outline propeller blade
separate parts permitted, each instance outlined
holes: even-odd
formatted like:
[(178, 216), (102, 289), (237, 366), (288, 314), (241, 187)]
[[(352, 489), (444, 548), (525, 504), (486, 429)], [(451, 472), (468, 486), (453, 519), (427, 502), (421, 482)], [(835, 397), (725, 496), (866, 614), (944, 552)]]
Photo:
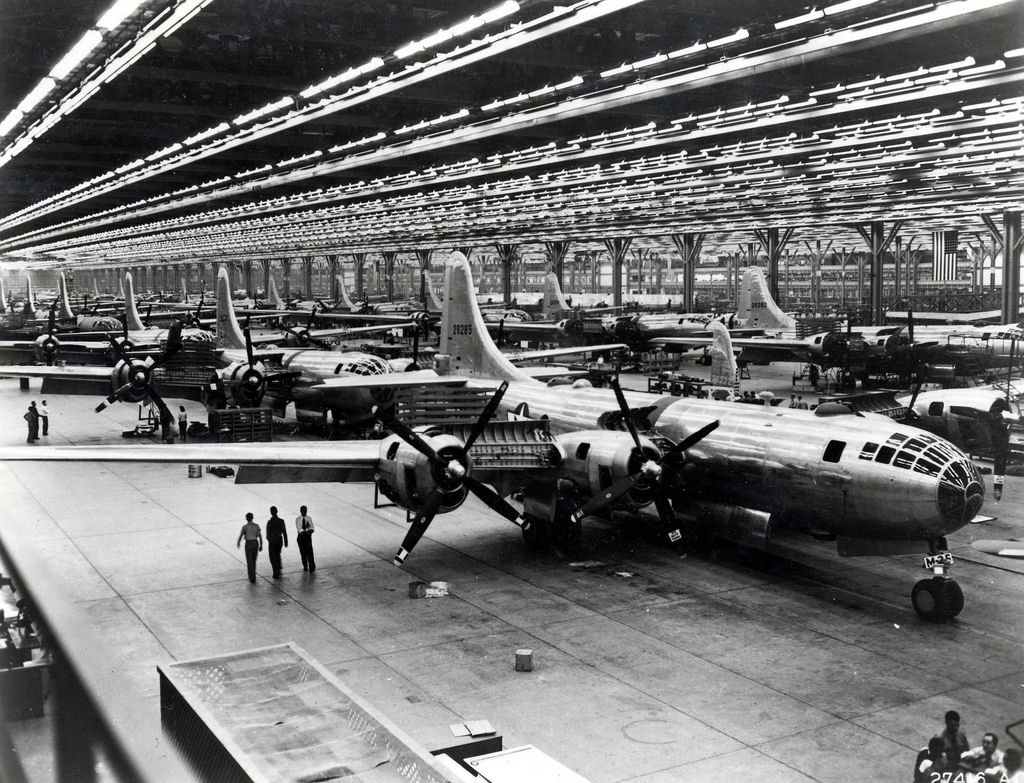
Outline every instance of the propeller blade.
[(436, 488), (428, 497), (423, 507), (415, 517), (393, 561), (395, 565), (401, 566), (428, 528), (443, 501), (444, 494)]
[(664, 529), (670, 542), (674, 544), (678, 543), (682, 538), (682, 533), (677, 522), (672, 506), (668, 498), (663, 494), (659, 492), (654, 499), (655, 506)]
[(694, 446), (712, 432), (720, 426), (719, 420), (715, 420), (687, 437), (671, 448), (669, 450), (666, 455), (670, 454), (675, 455), (686, 451)]
[(493, 510), (521, 528), (528, 527), (526, 520), (514, 507), (494, 490), (471, 476), (466, 476), (463, 480), (466, 487), (483, 502)]
[(117, 339), (111, 335), (108, 335), (108, 339), (114, 351), (116, 357), (125, 363), (126, 365), (131, 366), (130, 358), (125, 351), (124, 344), (117, 341)]
[(639, 436), (632, 418), (631, 411), (622, 391), (617, 378), (610, 380), (609, 384), (613, 390), (625, 423), (637, 449), (642, 452), (642, 448)]
[(929, 374), (929, 365), (926, 363), (919, 367), (917, 375), (917, 381), (910, 401), (907, 407), (911, 411), (913, 411), (918, 397), (922, 389), (923, 385), (926, 381)]
[(593, 497), (571, 515), (572, 520), (576, 522), (609, 506), (633, 488), (636, 480), (636, 476), (626, 476), (613, 484)]
[(501, 348), (503, 344), (504, 330), (504, 325), (505, 321), (504, 316), (499, 322), (496, 338), (496, 343), (497, 347)]
[(245, 342), (245, 346), (247, 361), (250, 367), (254, 365), (254, 361), (253, 348), (250, 331), (247, 325), (244, 330)]
[(153, 304), (150, 304), (147, 310), (146, 316), (144, 317), (143, 322), (144, 326), (148, 327), (153, 308)]
[(306, 327), (307, 331), (312, 329), (317, 308), (315, 304), (311, 310), (308, 318)]
[(125, 393), (130, 389), (132, 383), (128, 382), (120, 387), (107, 397), (105, 401), (96, 406), (95, 412), (100, 412), (110, 405), (120, 400)]
[(427, 442), (419, 435), (402, 422), (392, 416), (389, 409), (384, 409), (379, 406), (374, 406), (371, 411), (373, 415), (403, 440), (410, 444), (436, 464), (442, 463), (441, 458)]
[(47, 327), (48, 334), (52, 336), (55, 330), (55, 309), (56, 305), (55, 303), (51, 306), (48, 317), (48, 329)]
[(487, 403), (474, 425), (465, 443), (465, 448), (468, 453), (477, 439), (482, 433), (499, 406), (500, 402), (508, 387), (508, 382), (504, 381), (498, 388), (496, 392)]

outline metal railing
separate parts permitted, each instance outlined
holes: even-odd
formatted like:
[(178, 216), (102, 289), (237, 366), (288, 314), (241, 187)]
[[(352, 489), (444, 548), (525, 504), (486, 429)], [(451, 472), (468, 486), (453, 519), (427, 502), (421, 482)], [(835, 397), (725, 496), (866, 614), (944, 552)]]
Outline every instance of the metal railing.
[[(68, 783), (90, 783), (97, 780), (100, 759), (116, 780), (146, 783), (197, 781), (166, 737), (139, 726), (159, 727), (159, 720), (139, 720), (144, 713), (159, 708), (134, 694), (103, 653), (108, 643), (93, 632), (78, 613), (75, 604), (51, 579), (45, 559), (32, 546), (11, 536), (0, 537), (0, 564), (4, 574), (10, 577), (50, 660), (50, 693), (46, 708), (53, 711), (53, 755), (56, 780)], [(12, 752), (8, 720), (0, 714), (0, 779), (17, 783), (27, 780), (24, 768)]]

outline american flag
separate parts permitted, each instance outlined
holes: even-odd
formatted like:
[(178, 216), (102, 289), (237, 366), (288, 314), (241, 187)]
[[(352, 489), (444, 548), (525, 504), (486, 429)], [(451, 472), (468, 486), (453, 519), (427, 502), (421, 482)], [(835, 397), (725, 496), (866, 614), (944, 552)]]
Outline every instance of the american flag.
[(955, 229), (945, 231), (936, 231), (932, 233), (933, 247), (933, 258), (932, 281), (951, 281), (957, 279), (957, 263), (958, 233)]

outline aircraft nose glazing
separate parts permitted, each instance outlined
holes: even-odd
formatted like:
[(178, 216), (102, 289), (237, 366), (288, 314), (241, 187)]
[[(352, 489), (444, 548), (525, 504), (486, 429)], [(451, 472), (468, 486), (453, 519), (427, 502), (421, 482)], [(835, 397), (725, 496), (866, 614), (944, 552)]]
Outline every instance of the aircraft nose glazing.
[(975, 466), (967, 458), (961, 458), (948, 465), (940, 476), (938, 492), (939, 506), (943, 520), (951, 529), (956, 529), (968, 523), (981, 509), (984, 497), (984, 490)]

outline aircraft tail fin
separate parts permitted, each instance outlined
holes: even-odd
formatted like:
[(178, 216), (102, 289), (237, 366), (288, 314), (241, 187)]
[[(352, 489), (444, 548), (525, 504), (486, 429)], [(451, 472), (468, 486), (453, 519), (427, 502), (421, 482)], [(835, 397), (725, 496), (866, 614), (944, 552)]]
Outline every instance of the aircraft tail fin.
[(98, 283), (96, 279), (93, 279), (93, 281), (94, 297), (98, 299), (100, 295), (98, 288)]
[(188, 293), (187, 284), (184, 276), (180, 281), (180, 293), (181, 301), (185, 304), (188, 300)]
[(712, 336), (712, 342), (709, 352), (711, 357), (710, 384), (712, 388), (712, 395), (718, 389), (727, 390), (728, 396), (735, 398), (739, 396), (739, 371), (728, 328), (719, 321), (712, 321), (709, 325)]
[(794, 319), (784, 313), (771, 296), (764, 272), (760, 267), (749, 267), (744, 270), (738, 298), (736, 317), (747, 328), (779, 329), (785, 330), (797, 328)]
[(129, 331), (140, 331), (146, 329), (138, 312), (134, 296), (133, 281), (132, 276), (130, 272), (126, 272), (124, 280), (125, 306), (125, 322)]
[(63, 319), (71, 319), (75, 317), (70, 305), (66, 280), (64, 273), (60, 271), (58, 279), (58, 308), (57, 317)]
[[(237, 320), (231, 295), (230, 282), (227, 270), (222, 267), (218, 273), (216, 295), (216, 342), (218, 348), (227, 349), (244, 349), (246, 344), (244, 335)], [(273, 278), (271, 278), (271, 286), (273, 286)]]
[(347, 288), (343, 274), (338, 274), (338, 289), (343, 305), (348, 308), (349, 311), (355, 311), (358, 309), (351, 299), (348, 293)]
[(118, 279), (118, 296), (121, 300), (125, 300), (125, 292), (122, 280)]
[(26, 309), (36, 310), (36, 306), (34, 297), (33, 288), (30, 276), (26, 274)]
[(2, 277), (0, 277), (0, 314), (6, 314), (8, 311), (7, 299), (6, 294), (4, 283)]
[[(267, 296), (274, 308), (281, 310), (286, 309), (286, 304), (281, 298), (277, 290), (275, 279), (271, 273), (269, 280), (269, 291)], [(218, 298), (219, 296), (220, 284), (218, 278)], [(230, 300), (230, 289), (229, 292), (228, 290)]]
[(546, 277), (544, 292), (542, 303), (542, 313), (546, 316), (557, 316), (571, 309), (565, 298), (557, 276), (553, 272), (549, 272)]
[(531, 381), (530, 376), (514, 366), (499, 350), (490, 336), (476, 300), (471, 268), (464, 254), (456, 251), (449, 258), (446, 264), (439, 353), (448, 357), (448, 373), (496, 380), (519, 381)]

